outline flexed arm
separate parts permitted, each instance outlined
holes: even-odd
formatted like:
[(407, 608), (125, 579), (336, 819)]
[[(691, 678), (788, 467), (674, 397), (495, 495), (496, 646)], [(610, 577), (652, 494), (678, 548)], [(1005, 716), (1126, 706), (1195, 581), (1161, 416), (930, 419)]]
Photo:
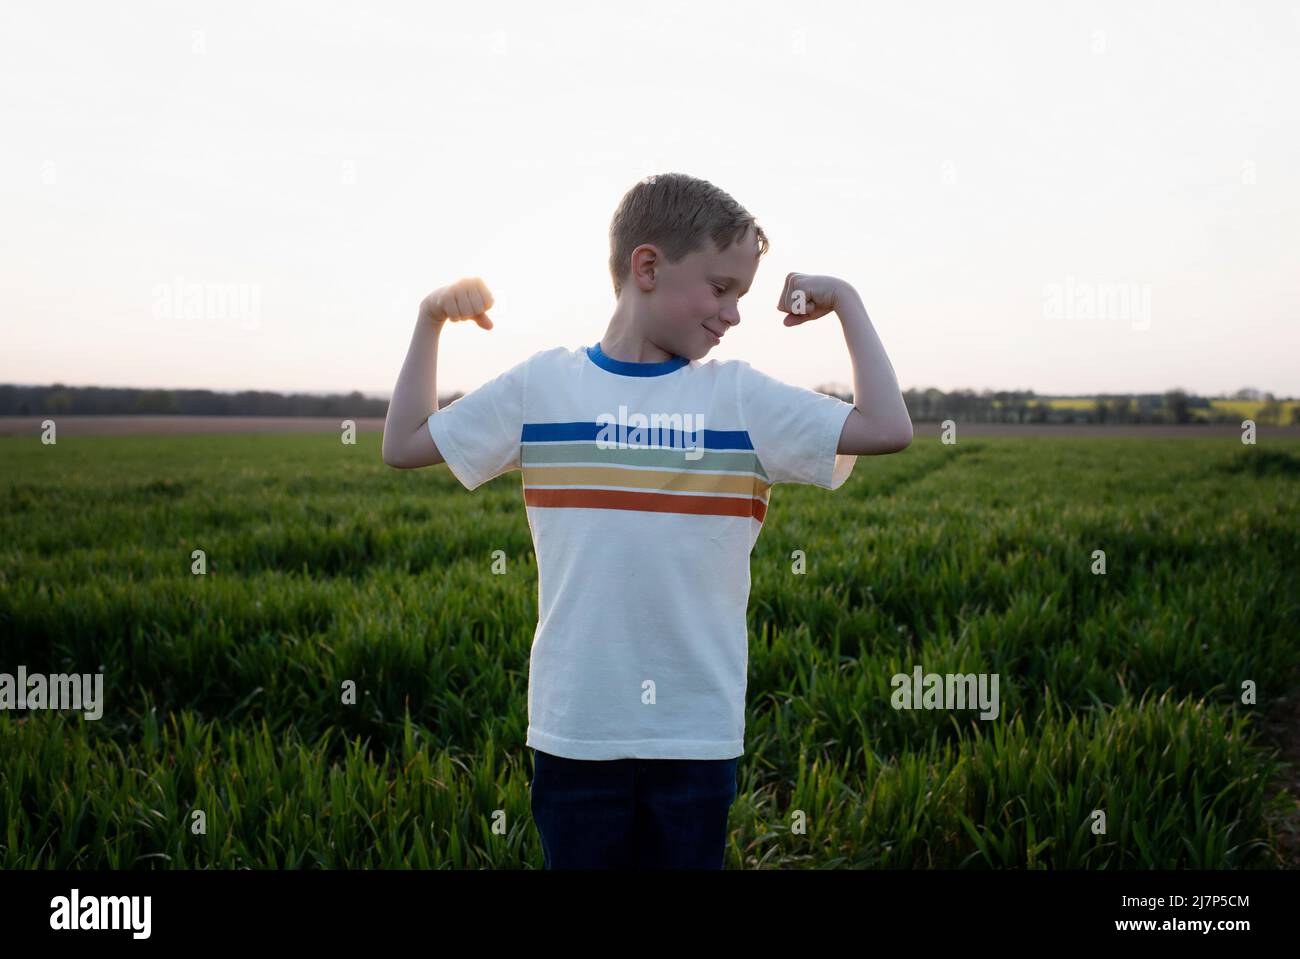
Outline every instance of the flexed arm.
[(422, 300), (406, 358), (400, 371), (386, 415), (382, 445), (382, 455), (385, 465), (408, 470), (445, 462), (427, 427), (427, 422), (438, 410), (436, 381), (437, 355), (440, 334), (447, 321), (474, 320), (481, 328), (491, 330), (493, 325), (486, 312), (494, 303), (490, 292), (480, 278), (466, 278), (432, 292)]
[(789, 273), (777, 308), (786, 312), (785, 326), (795, 326), (834, 311), (840, 318), (854, 370), (854, 409), (846, 418), (837, 450), (838, 454), (863, 455), (898, 452), (906, 448), (913, 438), (913, 427), (892, 366), (857, 291), (846, 281), (834, 277)]

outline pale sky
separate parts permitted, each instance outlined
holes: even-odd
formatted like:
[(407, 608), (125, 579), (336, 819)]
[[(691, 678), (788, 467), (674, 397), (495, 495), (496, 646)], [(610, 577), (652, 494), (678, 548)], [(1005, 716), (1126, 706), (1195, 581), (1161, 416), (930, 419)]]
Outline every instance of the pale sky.
[(607, 265), (609, 220), (623, 192), (648, 173), (685, 172), (714, 182), (754, 214), (772, 241), (734, 331), (707, 358), (740, 359), (796, 385), (852, 384), (852, 364), (836, 317), (785, 329), (775, 303), (787, 271), (838, 275), (858, 289), (903, 388), (1033, 389), (1041, 393), (1268, 390), (1300, 395), (1300, 3), (758, 3), (166, 3), (121, 5), (8, 1), (0, 9), (0, 383), (390, 393), (405, 354), (421, 297), (463, 276), (481, 276), (496, 296), (493, 331), (455, 323), (441, 337), (438, 391), (468, 390), (539, 349), (597, 343), (615, 306)]

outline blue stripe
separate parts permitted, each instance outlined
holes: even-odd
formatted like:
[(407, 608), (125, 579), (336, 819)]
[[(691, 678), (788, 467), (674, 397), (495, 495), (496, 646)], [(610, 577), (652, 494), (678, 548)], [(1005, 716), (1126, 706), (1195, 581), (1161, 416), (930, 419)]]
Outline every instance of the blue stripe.
[[(569, 422), (565, 423), (524, 423), (520, 442), (595, 441), (602, 430), (613, 428), (613, 434), (617, 436), (618, 424), (600, 424), (593, 422)], [(714, 450), (738, 449), (747, 450), (754, 449), (746, 430), (713, 430), (705, 429), (703, 447)], [(694, 439), (699, 431), (688, 431), (646, 427), (642, 429), (646, 434), (672, 437), (666, 445), (682, 448), (696, 444), (687, 442), (686, 437)], [(627, 427), (627, 435), (635, 431), (632, 427)]]
[(623, 361), (612, 358), (605, 354), (599, 343), (586, 348), (586, 352), (590, 359), (599, 367), (613, 373), (631, 376), (655, 376), (670, 373), (686, 365), (689, 361), (687, 357), (677, 356), (662, 362), (641, 362)]

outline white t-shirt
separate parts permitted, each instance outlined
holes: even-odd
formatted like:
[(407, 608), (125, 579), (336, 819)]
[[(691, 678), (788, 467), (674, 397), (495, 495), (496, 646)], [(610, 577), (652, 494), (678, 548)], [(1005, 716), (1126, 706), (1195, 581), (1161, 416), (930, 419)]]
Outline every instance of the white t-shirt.
[(632, 758), (726, 759), (742, 755), (748, 656), (749, 557), (763, 524), (771, 484), (800, 482), (835, 490), (847, 479), (857, 459), (835, 452), (851, 403), (779, 381), (738, 360), (701, 362), (680, 357), (661, 363), (631, 363), (610, 358), (597, 346), (542, 350), (446, 406), (428, 419), (428, 430), (452, 473), (469, 491), (508, 471), (521, 470), (523, 493), (539, 571), (539, 619), (530, 654), (527, 745), (558, 756), (589, 760)]

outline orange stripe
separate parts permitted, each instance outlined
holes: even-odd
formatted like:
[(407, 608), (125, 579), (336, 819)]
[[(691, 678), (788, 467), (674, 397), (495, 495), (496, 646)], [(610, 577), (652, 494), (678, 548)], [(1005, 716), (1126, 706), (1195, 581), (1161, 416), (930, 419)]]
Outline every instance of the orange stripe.
[(685, 470), (623, 469), (594, 466), (525, 466), (523, 480), (525, 486), (544, 485), (590, 486), (625, 486), (699, 493), (754, 494), (766, 502), (771, 485), (751, 475), (728, 473), (702, 473)]
[(728, 515), (753, 518), (763, 522), (767, 506), (759, 500), (712, 496), (692, 496), (596, 489), (538, 489), (525, 487), (524, 495), (526, 505), (544, 507), (563, 507), (596, 508), (709, 515)]

